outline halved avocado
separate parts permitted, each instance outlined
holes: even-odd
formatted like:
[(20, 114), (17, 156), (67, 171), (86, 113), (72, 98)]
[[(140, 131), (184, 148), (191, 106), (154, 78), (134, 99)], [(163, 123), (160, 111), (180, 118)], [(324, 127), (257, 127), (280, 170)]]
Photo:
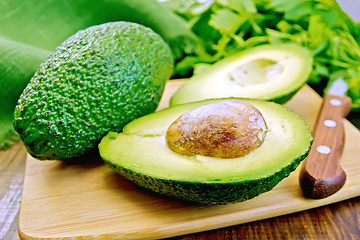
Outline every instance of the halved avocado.
[(313, 140), (310, 129), (304, 120), (295, 113), (280, 104), (261, 100), (239, 99), (249, 103), (260, 111), (267, 124), (267, 130), (266, 137), (260, 146), (243, 156), (232, 158), (221, 158), (198, 155), (185, 155), (177, 153), (167, 146), (165, 136), (170, 125), (181, 115), (201, 106), (226, 99), (211, 99), (174, 106), (137, 119), (126, 125), (121, 133), (110, 132), (102, 140), (99, 146), (100, 154), (106, 164), (112, 167), (126, 178), (145, 188), (164, 195), (200, 204), (212, 205), (217, 204), (225, 204), (248, 200), (272, 189), (283, 179), (289, 175), (307, 155)]
[(188, 102), (214, 98), (219, 98), (236, 97), (269, 100), (274, 101), (281, 104), (286, 102), (305, 84), (309, 77), (312, 69), (313, 58), (306, 49), (296, 45), (262, 45), (243, 51), (219, 61), (189, 79), (174, 95), (171, 99), (170, 105), (176, 105)]

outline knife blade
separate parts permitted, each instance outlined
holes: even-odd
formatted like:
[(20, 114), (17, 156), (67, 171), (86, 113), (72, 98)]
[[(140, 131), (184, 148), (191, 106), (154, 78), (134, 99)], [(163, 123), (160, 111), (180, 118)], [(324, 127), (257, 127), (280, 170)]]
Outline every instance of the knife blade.
[(343, 151), (345, 140), (345, 135), (343, 123), (344, 118), (348, 115), (351, 109), (351, 99), (345, 95), (348, 87), (346, 83), (342, 78), (337, 78), (332, 84), (326, 94), (324, 94), (323, 101), (313, 132), (314, 141), (307, 157), (301, 166), (299, 177), (299, 181), (303, 194), (307, 197), (315, 199), (325, 198), (339, 191), (346, 182), (346, 174), (339, 162)]

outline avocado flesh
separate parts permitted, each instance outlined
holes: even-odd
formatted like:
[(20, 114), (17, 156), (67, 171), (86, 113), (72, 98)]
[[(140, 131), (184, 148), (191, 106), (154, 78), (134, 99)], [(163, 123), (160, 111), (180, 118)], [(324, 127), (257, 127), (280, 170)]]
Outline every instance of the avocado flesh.
[(306, 82), (312, 69), (312, 58), (310, 54), (307, 50), (297, 46), (287, 45), (263, 45), (237, 53), (214, 64), (192, 77), (175, 93), (170, 102), (171, 106), (194, 101), (215, 98), (219, 98), (236, 97), (269, 100), (282, 104), (289, 100)]
[(14, 128), (20, 135), (30, 155), (40, 160), (53, 159), (57, 160), (79, 158), (97, 151), (98, 144), (103, 136), (109, 131), (121, 131), (124, 125), (134, 119), (155, 111), (161, 98), (164, 89), (165, 83), (172, 73), (173, 65), (173, 59), (170, 49), (160, 36), (150, 29), (138, 24), (125, 22), (111, 22), (81, 30), (62, 43), (40, 66), (20, 97), (14, 113)]
[(307, 155), (312, 142), (311, 132), (307, 124), (296, 114), (285, 107), (275, 103), (258, 100), (241, 99), (254, 105), (262, 113), (269, 128), (265, 141), (254, 151), (242, 157), (229, 159), (224, 159), (201, 156), (186, 156), (174, 152), (167, 147), (165, 141), (165, 134), (167, 129), (173, 121), (182, 114), (201, 105), (209, 103), (217, 99), (212, 99), (175, 106), (160, 111), (140, 118), (126, 125), (122, 133), (109, 132), (102, 140), (99, 146), (100, 154), (105, 162), (127, 178), (144, 187), (165, 195), (201, 204), (224, 204), (247, 200), (272, 189), (279, 182), (290, 174)]

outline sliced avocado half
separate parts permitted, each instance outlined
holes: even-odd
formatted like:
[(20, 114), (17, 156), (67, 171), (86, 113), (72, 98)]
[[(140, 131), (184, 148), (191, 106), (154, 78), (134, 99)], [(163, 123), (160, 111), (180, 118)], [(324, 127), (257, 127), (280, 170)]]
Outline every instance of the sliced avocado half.
[(259, 100), (241, 99), (256, 107), (262, 114), (266, 122), (268, 130), (265, 140), (257, 149), (241, 157), (231, 158), (224, 158), (208, 157), (199, 155), (189, 156), (177, 153), (168, 148), (165, 137), (168, 128), (178, 117), (187, 112), (200, 106), (217, 101), (222, 99), (213, 99), (184, 104), (168, 108), (137, 119), (126, 125), (121, 133), (110, 132), (104, 137), (99, 145), (99, 152), (105, 163), (112, 167), (126, 178), (145, 188), (164, 195), (200, 204), (212, 205), (217, 204), (225, 204), (248, 200), (272, 189), (283, 179), (291, 173), (308, 154), (313, 139), (309, 127), (301, 117), (280, 104)]
[(282, 104), (286, 102), (305, 84), (309, 77), (312, 69), (313, 58), (306, 49), (296, 45), (262, 45), (238, 53), (217, 62), (189, 79), (174, 95), (171, 99), (170, 105), (176, 105), (188, 102), (214, 98), (240, 97), (275, 101)]

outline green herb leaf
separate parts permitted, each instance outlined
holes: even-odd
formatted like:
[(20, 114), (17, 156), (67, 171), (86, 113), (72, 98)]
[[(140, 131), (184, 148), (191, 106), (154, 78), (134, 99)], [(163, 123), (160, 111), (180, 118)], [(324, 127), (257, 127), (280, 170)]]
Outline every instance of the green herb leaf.
[[(354, 101), (353, 109), (358, 110), (357, 104), (359, 100), (358, 74), (360, 70), (360, 23), (356, 23), (343, 11), (335, 0), (299, 0), (295, 1), (283, 0), (247, 0), (243, 1), (231, 0), (217, 0), (212, 2), (211, 6), (207, 5), (206, 11), (191, 16), (191, 23), (197, 27), (192, 30), (202, 39), (208, 53), (213, 61), (217, 61), (243, 49), (262, 44), (279, 44), (286, 43), (297, 44), (307, 48), (312, 54), (314, 58), (314, 66), (308, 83), (317, 88), (320, 86), (321, 90), (336, 76), (340, 76), (353, 87), (347, 93)], [(211, 63), (198, 55), (196, 62)], [(186, 63), (193, 65), (194, 61), (184, 61), (181, 68), (186, 70)], [(182, 2), (193, 2), (196, 0), (182, 0)], [(174, 3), (178, 0), (166, 0)], [(196, 1), (199, 7), (202, 1)]]
[(223, 34), (230, 33), (234, 33), (240, 26), (243, 22), (243, 18), (242, 20), (239, 15), (228, 9), (219, 9), (212, 15), (209, 21), (209, 25), (213, 27)]

